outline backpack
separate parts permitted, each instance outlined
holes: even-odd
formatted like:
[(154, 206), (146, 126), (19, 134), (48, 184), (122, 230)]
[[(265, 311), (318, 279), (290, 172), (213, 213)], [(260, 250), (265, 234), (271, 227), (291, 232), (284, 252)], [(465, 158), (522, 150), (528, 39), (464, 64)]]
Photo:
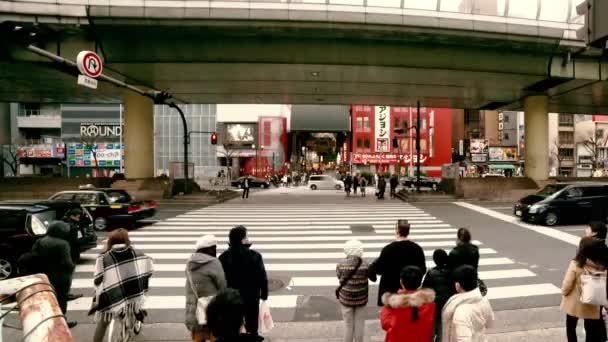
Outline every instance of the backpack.
[(581, 295), (580, 300), (582, 303), (600, 306), (608, 306), (607, 285), (607, 276), (606, 271), (598, 272), (593, 272), (586, 270), (580, 275), (581, 285)]

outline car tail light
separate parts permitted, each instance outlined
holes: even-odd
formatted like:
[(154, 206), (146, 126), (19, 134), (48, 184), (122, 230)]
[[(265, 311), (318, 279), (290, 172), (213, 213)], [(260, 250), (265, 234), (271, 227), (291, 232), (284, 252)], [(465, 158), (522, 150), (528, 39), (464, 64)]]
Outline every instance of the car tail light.
[(152, 201), (148, 202), (148, 207), (151, 208), (156, 208), (157, 204), (155, 203), (157, 202)]
[(130, 205), (128, 208), (128, 213), (133, 213), (138, 211), (141, 210), (141, 205), (137, 204), (138, 205)]

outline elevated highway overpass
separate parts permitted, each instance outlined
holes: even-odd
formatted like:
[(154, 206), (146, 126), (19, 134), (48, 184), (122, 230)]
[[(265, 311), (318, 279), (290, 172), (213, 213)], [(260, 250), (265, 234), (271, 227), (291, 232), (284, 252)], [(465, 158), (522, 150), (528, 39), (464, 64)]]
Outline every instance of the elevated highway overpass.
[[(574, 33), (582, 24), (573, 10), (580, 0), (295, 0), (289, 1), (67, 0), (19, 0), (0, 2), (1, 35), (11, 38), (1, 46), (0, 75), (0, 101), (79, 102), (124, 102), (129, 116), (129, 108), (138, 108), (131, 125), (139, 124), (151, 115), (151, 105), (146, 99), (124, 95), (124, 90), (105, 84), (95, 91), (77, 87), (74, 69), (67, 70), (24, 49), (30, 43), (71, 60), (82, 50), (96, 50), (104, 60), (105, 73), (131, 84), (168, 91), (179, 101), (191, 103), (309, 103), (324, 104), (379, 103), (412, 106), (419, 100), (426, 106), (478, 109), (501, 109), (526, 110), (530, 129), (541, 133), (547, 112), (596, 113), (608, 112), (608, 61), (602, 60), (601, 51), (587, 50)], [(532, 150), (525, 168), (533, 178), (542, 179), (549, 172), (541, 165), (548, 156), (540, 151), (537, 157)], [(131, 175), (137, 177), (151, 176), (152, 167), (139, 171), (131, 167)], [(127, 118), (125, 132), (128, 146), (129, 122)], [(542, 134), (530, 134), (542, 141)]]

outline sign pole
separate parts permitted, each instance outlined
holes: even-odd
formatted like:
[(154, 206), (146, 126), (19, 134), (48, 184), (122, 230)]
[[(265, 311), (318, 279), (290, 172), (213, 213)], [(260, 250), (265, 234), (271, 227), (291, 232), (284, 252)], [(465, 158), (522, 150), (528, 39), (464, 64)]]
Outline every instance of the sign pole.
[(124, 105), (120, 104), (119, 118), (120, 124), (120, 134), (119, 138), (120, 150), (119, 148), (120, 154), (120, 164), (119, 171), (122, 175), (123, 171), (123, 149), (124, 151), (123, 144), (123, 106)]
[(416, 147), (417, 153), (416, 168), (417, 172), (416, 179), (416, 190), (419, 194), (420, 190), (420, 166), (421, 168), (420, 161), (420, 101), (417, 101), (417, 112), (416, 133)]

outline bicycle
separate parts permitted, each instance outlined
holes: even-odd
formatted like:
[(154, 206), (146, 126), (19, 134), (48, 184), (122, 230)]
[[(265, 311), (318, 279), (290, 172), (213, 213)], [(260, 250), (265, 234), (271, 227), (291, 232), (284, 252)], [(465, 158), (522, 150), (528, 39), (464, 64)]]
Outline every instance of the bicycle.
[(132, 339), (141, 332), (143, 322), (143, 318), (146, 314), (144, 310), (137, 313), (133, 312), (124, 313), (119, 316), (112, 319), (108, 328), (108, 342), (127, 342), (132, 341)]

